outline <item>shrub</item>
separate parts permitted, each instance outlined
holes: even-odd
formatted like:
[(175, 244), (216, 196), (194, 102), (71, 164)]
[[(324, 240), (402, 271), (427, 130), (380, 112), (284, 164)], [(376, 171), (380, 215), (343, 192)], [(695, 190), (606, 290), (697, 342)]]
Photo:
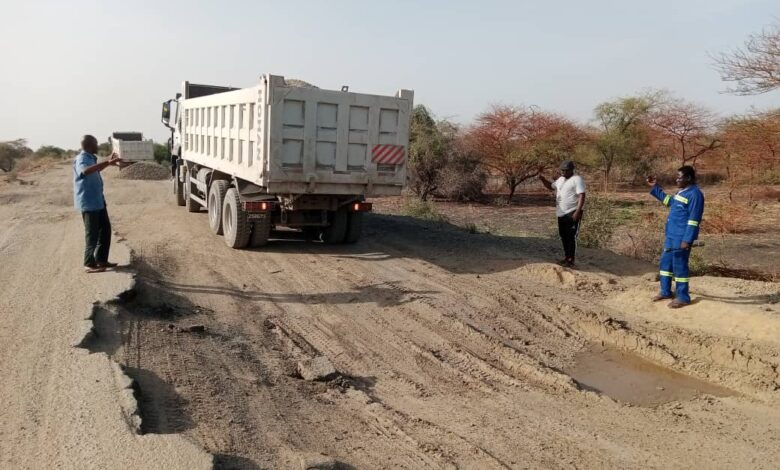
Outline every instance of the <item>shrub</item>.
[(617, 216), (619, 212), (614, 203), (606, 197), (598, 195), (591, 195), (586, 199), (585, 214), (581, 226), (579, 236), (579, 242), (584, 246), (594, 248), (600, 248), (605, 247), (615, 231), (617, 227), (623, 223)]
[(67, 151), (59, 147), (46, 145), (48, 146), (42, 146), (35, 151), (34, 155), (37, 157), (41, 157), (62, 158), (67, 155)]
[(725, 233), (742, 233), (749, 232), (752, 227), (751, 221), (752, 217), (750, 208), (739, 204), (719, 201), (708, 203), (705, 207), (705, 212), (701, 228), (703, 232), (712, 234)]
[(403, 207), (402, 212), (404, 215), (430, 221), (439, 222), (446, 222), (447, 220), (446, 216), (438, 212), (434, 205), (428, 201), (422, 201), (414, 199), (406, 202)]
[(456, 151), (448, 156), (446, 165), (441, 171), (438, 180), (438, 187), (437, 194), (449, 200), (462, 201), (470, 201), (477, 200), (481, 198), (487, 182), (487, 175), (481, 166), (478, 160), (463, 152)]
[(5, 142), (0, 142), (0, 169), (4, 172), (10, 172), (17, 163), (17, 161), (31, 154), (31, 150), (26, 145), (26, 141), (23, 139), (17, 139), (17, 140)]
[(170, 157), (167, 145), (155, 143), (153, 144), (154, 152), (154, 160), (159, 164), (167, 166), (170, 166)]
[(780, 184), (780, 170), (768, 170), (770, 171), (763, 172), (759, 174), (756, 180), (756, 183), (762, 185), (776, 185)]
[(440, 172), (445, 167), (446, 157), (449, 146), (449, 142), (429, 110), (421, 105), (417, 105), (412, 112), (410, 127), (409, 156), (407, 166), (409, 173), (409, 186), (418, 197), (424, 201), (438, 188)]
[(639, 224), (622, 227), (615, 231), (610, 242), (610, 248), (617, 253), (627, 256), (651, 262), (658, 262), (664, 239), (664, 221), (657, 213), (651, 212), (640, 215)]

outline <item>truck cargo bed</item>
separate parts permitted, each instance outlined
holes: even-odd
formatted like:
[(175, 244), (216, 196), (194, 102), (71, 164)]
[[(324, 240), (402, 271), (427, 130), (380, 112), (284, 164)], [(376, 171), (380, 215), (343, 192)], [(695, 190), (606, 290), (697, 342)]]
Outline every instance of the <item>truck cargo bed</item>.
[(347, 194), (373, 196), (400, 194), (405, 183), (409, 133), (409, 122), (413, 101), (413, 91), (401, 90), (393, 97), (288, 85), (282, 76), (265, 75), (257, 86), (181, 100), (181, 159), (210, 168), (257, 185), (269, 194)]

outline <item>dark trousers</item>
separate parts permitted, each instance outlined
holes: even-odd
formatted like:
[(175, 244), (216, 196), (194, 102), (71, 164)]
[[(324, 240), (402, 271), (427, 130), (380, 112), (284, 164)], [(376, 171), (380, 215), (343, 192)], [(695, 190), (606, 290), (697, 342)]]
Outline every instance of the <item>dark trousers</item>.
[(581, 217), (579, 221), (575, 221), (572, 216), (573, 211), (558, 218), (558, 222), (559, 234), (561, 238), (564, 250), (565, 256), (568, 259), (572, 259), (575, 257), (576, 247), (576, 240), (578, 233), (579, 223), (582, 219)]
[(108, 261), (111, 239), (111, 225), (106, 208), (96, 211), (88, 211), (82, 212), (86, 236), (85, 235), (86, 245), (84, 256), (84, 266), (93, 267), (100, 263), (105, 263)]

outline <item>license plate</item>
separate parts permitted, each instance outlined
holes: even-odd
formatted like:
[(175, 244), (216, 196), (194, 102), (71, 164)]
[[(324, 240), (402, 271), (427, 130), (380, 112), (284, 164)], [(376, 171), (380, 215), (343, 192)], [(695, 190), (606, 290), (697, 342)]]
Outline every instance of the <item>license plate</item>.
[(268, 214), (264, 212), (260, 212), (262, 213), (248, 213), (248, 220), (264, 220), (267, 216)]

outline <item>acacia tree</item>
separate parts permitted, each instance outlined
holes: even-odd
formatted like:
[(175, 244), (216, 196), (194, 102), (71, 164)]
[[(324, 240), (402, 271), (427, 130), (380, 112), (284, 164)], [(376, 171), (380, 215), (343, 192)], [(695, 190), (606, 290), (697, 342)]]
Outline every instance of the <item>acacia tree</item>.
[(602, 103), (595, 108), (594, 112), (598, 130), (593, 139), (594, 147), (599, 157), (603, 177), (604, 191), (608, 190), (610, 175), (616, 164), (631, 164), (635, 166), (639, 162), (648, 158), (652, 155), (650, 133), (645, 123), (650, 113), (657, 104), (658, 95), (649, 93), (641, 96), (620, 98), (613, 101)]
[(661, 136), (666, 142), (668, 150), (675, 154), (682, 165), (691, 164), (695, 166), (698, 158), (719, 148), (722, 144), (715, 131), (716, 117), (709, 109), (682, 99), (666, 96), (651, 113), (649, 123), (660, 131)]
[(765, 93), (780, 88), (780, 24), (776, 24), (759, 33), (750, 35), (743, 48), (738, 48), (728, 53), (721, 53), (713, 57), (715, 61), (715, 66), (724, 81), (736, 83), (734, 87), (728, 89), (729, 92), (740, 95), (752, 95)]
[(766, 112), (753, 112), (743, 116), (735, 116), (723, 122), (721, 128), (721, 135), (724, 142), (722, 153), (724, 157), (724, 166), (727, 172), (729, 184), (729, 197), (731, 200), (734, 191), (738, 185), (746, 184), (748, 188), (748, 199), (752, 201), (752, 189), (756, 179), (756, 173), (774, 170), (780, 157), (780, 109)]
[(417, 105), (412, 111), (410, 126), (409, 161), (409, 178), (410, 186), (420, 199), (424, 201), (438, 188), (439, 176), (446, 163), (447, 148), (449, 139), (440, 129), (429, 110), (424, 105)]
[(490, 110), (479, 115), (475, 123), (468, 131), (466, 137), (469, 146), (485, 167), (501, 176), (509, 192), (508, 200), (510, 203), (518, 186), (523, 182), (538, 175), (553, 164), (571, 155), (577, 146), (585, 140), (585, 133), (570, 120), (552, 113), (537, 111), (531, 108), (505, 105), (496, 105)]

